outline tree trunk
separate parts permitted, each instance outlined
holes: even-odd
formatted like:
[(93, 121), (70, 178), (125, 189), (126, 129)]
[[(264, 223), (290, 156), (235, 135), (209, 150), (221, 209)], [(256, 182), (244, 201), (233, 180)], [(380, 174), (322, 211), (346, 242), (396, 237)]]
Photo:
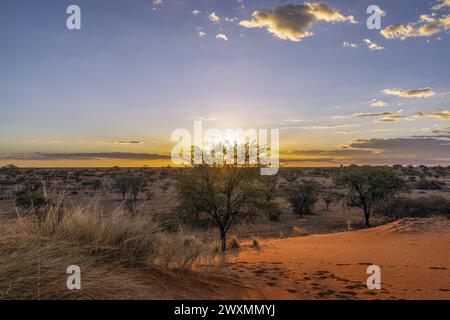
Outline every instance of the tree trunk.
[(224, 252), (226, 251), (226, 232), (224, 230), (220, 230), (220, 235), (221, 247), (221, 251)]
[(370, 211), (367, 209), (364, 210), (365, 218), (365, 225), (366, 227), (370, 227), (370, 221), (369, 223), (370, 215)]

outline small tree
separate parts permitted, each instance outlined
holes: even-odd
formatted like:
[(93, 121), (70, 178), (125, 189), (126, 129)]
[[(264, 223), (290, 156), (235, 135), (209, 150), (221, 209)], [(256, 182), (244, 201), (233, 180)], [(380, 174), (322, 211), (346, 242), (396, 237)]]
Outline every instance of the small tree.
[(116, 176), (118, 177), (114, 177), (114, 187), (122, 196), (122, 200), (125, 200), (125, 198), (127, 194), (129, 189), (129, 185), (128, 182), (129, 180), (127, 176)]
[(298, 215), (301, 217), (306, 214), (311, 214), (313, 206), (317, 200), (318, 194), (320, 187), (318, 183), (312, 180), (305, 180), (292, 186), (288, 186), (285, 190), (287, 196), (287, 200), (291, 203), (293, 213)]
[(246, 166), (227, 165), (219, 166), (210, 166), (202, 163), (191, 168), (186, 168), (177, 178), (177, 182), (176, 186), (180, 200), (179, 211), (193, 216), (203, 213), (207, 214), (213, 221), (219, 230), (220, 235), (221, 249), (222, 252), (226, 251), (226, 241), (227, 233), (237, 217), (244, 214), (253, 209), (257, 204), (258, 193), (256, 187), (256, 181), (258, 177), (258, 172), (257, 168)]
[(261, 195), (261, 200), (260, 207), (262, 212), (269, 217), (269, 220), (274, 221), (278, 221), (281, 214), (281, 210), (278, 204), (275, 200), (278, 194), (277, 181), (276, 177), (272, 176), (261, 176), (261, 185), (260, 189)]
[(134, 210), (134, 205), (140, 192), (146, 187), (146, 181), (143, 177), (135, 176), (118, 176), (115, 179), (114, 187), (119, 191), (122, 196), (122, 198), (126, 205), (131, 214)]
[(408, 190), (406, 182), (391, 169), (387, 168), (363, 166), (365, 167), (350, 168), (346, 170), (334, 179), (338, 186), (344, 187), (347, 191), (346, 197), (349, 204), (363, 209), (365, 220), (365, 224), (368, 228), (370, 225), (370, 218), (372, 209), (375, 204), (389, 197), (395, 196)]
[(329, 190), (325, 190), (321, 195), (321, 197), (322, 199), (325, 204), (325, 211), (329, 211), (329, 206), (334, 202), (335, 202), (339, 201), (342, 197), (342, 195), (335, 191), (331, 190), (327, 189)]

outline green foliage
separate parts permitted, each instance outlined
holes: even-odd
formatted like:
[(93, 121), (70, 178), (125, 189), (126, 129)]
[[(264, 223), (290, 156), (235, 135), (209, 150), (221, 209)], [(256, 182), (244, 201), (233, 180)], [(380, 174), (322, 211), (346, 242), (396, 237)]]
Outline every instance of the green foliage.
[(450, 200), (437, 196), (421, 197), (417, 198), (401, 197), (402, 196), (392, 198), (377, 204), (374, 210), (378, 214), (384, 215), (388, 217), (392, 220), (395, 220), (407, 217), (426, 217), (432, 215), (443, 215), (450, 218)]
[(343, 197), (342, 194), (339, 193), (335, 191), (327, 189), (321, 195), (322, 199), (325, 204), (325, 210), (328, 211), (329, 211), (329, 207), (333, 202), (337, 202), (338, 201)]
[(16, 205), (19, 207), (27, 209), (34, 208), (34, 209), (38, 209), (46, 205), (47, 201), (43, 194), (37, 191), (34, 191), (30, 192), (26, 192), (20, 193), (16, 199)]
[(336, 177), (335, 181), (337, 185), (346, 189), (347, 191), (346, 197), (349, 204), (363, 209), (365, 217), (366, 226), (370, 226), (370, 215), (375, 204), (391, 197), (395, 197), (401, 193), (408, 191), (408, 186), (405, 180), (396, 174), (393, 170), (388, 168), (363, 166), (365, 167), (356, 167), (345, 169), (340, 175)]
[(261, 198), (259, 206), (262, 213), (269, 217), (269, 221), (279, 221), (281, 213), (282, 213), (280, 208), (278, 204), (275, 200), (278, 195), (277, 180), (275, 176), (260, 176), (260, 192)]
[(291, 185), (285, 188), (286, 199), (290, 202), (292, 209), (293, 213), (298, 215), (301, 217), (304, 215), (312, 214), (312, 209), (317, 200), (319, 194), (320, 186), (318, 183), (312, 180), (304, 180), (299, 183)]
[(135, 207), (135, 203), (140, 192), (146, 188), (147, 182), (143, 177), (137, 176), (116, 176), (114, 179), (114, 186), (117, 191), (122, 195), (122, 199), (124, 200), (126, 205), (128, 209), (131, 213), (133, 212)]
[(223, 165), (225, 166), (210, 166), (203, 164), (186, 169), (178, 175), (176, 187), (179, 197), (180, 203), (178, 209), (181, 218), (187, 223), (192, 223), (192, 221), (202, 216), (207, 216), (208, 222), (213, 224), (219, 229), (221, 242), (221, 251), (226, 251), (226, 235), (233, 223), (242, 216), (251, 215), (258, 203), (258, 199), (259, 195), (256, 182), (259, 176), (259, 172), (258, 168), (243, 166)]
[(416, 189), (421, 190), (442, 190), (445, 185), (445, 183), (439, 181), (431, 180), (420, 180), (416, 185)]

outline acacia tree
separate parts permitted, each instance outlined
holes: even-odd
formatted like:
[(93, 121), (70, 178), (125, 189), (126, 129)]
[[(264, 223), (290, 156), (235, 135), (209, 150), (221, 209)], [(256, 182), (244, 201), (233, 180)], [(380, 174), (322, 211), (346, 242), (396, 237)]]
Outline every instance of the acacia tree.
[(280, 217), (281, 213), (281, 209), (276, 201), (276, 197), (278, 196), (278, 191), (277, 180), (276, 176), (261, 176), (260, 181), (260, 192), (261, 196), (260, 203), (259, 207), (262, 212), (269, 217), (269, 220), (274, 221), (278, 221)]
[(305, 214), (311, 214), (313, 205), (317, 200), (318, 193), (321, 186), (316, 182), (312, 180), (305, 180), (293, 185), (288, 186), (285, 190), (287, 196), (287, 200), (291, 203), (293, 213), (298, 215), (301, 217)]
[(388, 168), (364, 166), (365, 167), (348, 168), (334, 179), (337, 186), (344, 187), (347, 191), (346, 197), (349, 204), (363, 209), (365, 220), (365, 226), (370, 227), (370, 218), (372, 209), (375, 204), (388, 198), (399, 194), (408, 190), (407, 182), (392, 170)]
[(329, 189), (322, 192), (321, 197), (325, 205), (325, 211), (329, 211), (329, 206), (334, 202), (339, 201), (342, 197), (343, 196), (339, 193), (335, 191)]
[(226, 251), (226, 241), (227, 233), (238, 216), (246, 213), (254, 209), (257, 204), (259, 194), (256, 188), (256, 182), (259, 176), (258, 168), (247, 166), (228, 165), (212, 166), (201, 164), (186, 169), (178, 175), (176, 186), (180, 200), (179, 210), (193, 216), (202, 213), (206, 213), (213, 221), (219, 230), (221, 247), (222, 252)]

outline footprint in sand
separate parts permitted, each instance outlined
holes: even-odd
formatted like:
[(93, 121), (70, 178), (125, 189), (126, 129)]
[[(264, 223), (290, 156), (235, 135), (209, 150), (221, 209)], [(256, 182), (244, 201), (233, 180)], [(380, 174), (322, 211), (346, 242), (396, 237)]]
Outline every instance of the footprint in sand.
[(366, 289), (367, 287), (361, 284), (357, 284), (353, 285), (347, 285), (343, 287), (346, 289), (351, 289), (349, 290), (360, 289)]
[(325, 290), (327, 291), (322, 291), (318, 292), (318, 296), (321, 297), (323, 297), (335, 294), (336, 292), (333, 290)]
[(295, 289), (289, 288), (288, 289), (284, 289), (287, 291), (291, 293), (295, 293), (299, 292)]

